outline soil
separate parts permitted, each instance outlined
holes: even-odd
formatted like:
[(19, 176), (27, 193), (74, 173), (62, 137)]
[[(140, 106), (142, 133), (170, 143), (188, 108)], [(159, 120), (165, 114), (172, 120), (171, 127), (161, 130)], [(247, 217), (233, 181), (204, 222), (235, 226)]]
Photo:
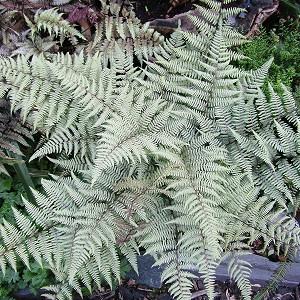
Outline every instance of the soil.
[[(150, 22), (152, 28), (165, 35), (167, 35), (173, 31), (178, 25), (178, 17), (182, 20), (183, 24), (182, 29), (191, 30), (185, 16), (185, 13), (193, 9), (194, 5), (198, 1), (194, 0), (159, 0), (155, 1), (151, 0), (138, 0), (134, 1), (130, 1), (133, 6), (137, 16), (143, 23)], [(240, 30), (246, 34), (250, 32), (250, 36), (259, 31), (258, 29), (263, 21), (264, 22), (272, 16), (278, 7), (278, 0), (238, 0), (233, 3), (247, 10), (245, 13), (241, 13), (235, 20), (236, 24), (240, 29)], [(279, 17), (286, 9), (281, 5), (280, 13), (276, 12)], [(228, 5), (232, 7), (232, 4)]]
[[(283, 1), (280, 1), (278, 11), (268, 18), (264, 23), (264, 27), (268, 30), (270, 30), (278, 26), (280, 22), (281, 19), (287, 19), (291, 18), (296, 19), (295, 13), (292, 9), (285, 5)], [(300, 0), (299, 2), (299, 8), (300, 6)]]
[(138, 0), (136, 1), (131, 1), (134, 7), (137, 16), (143, 23), (157, 19), (162, 19), (172, 17), (175, 15), (186, 12), (193, 9), (194, 0), (159, 0), (155, 1), (151, 0)]

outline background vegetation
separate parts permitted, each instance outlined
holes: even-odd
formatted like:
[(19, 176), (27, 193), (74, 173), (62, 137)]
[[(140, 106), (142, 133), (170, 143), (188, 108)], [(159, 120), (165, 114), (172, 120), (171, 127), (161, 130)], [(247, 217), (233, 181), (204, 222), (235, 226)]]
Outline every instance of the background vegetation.
[[(300, 24), (298, 18), (288, 18), (286, 19), (280, 18), (279, 23), (270, 28), (263, 27), (259, 36), (254, 37), (246, 44), (240, 47), (242, 53), (251, 59), (239, 63), (239, 65), (248, 69), (256, 69), (271, 57), (274, 57), (274, 61), (269, 71), (268, 80), (270, 80), (277, 92), (281, 91), (280, 83), (282, 83), (291, 88), (299, 103), (300, 99)], [(265, 92), (267, 92), (267, 87), (265, 84)]]

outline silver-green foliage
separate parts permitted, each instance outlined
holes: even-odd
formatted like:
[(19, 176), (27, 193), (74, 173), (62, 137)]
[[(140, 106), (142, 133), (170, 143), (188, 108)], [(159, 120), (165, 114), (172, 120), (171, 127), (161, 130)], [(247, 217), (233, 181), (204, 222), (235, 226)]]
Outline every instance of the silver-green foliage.
[(93, 56), (60, 54), (49, 57), (35, 56), (30, 60), (23, 55), (16, 59), (2, 58), (0, 62), (0, 94), (10, 99), (14, 110), (20, 110), (23, 119), (31, 121), (35, 129), (44, 132), (46, 140), (34, 154), (32, 160), (44, 156), (66, 170), (67, 176), (43, 182), (44, 193), (34, 191), (36, 204), (24, 200), (27, 212), (26, 216), (15, 210), (16, 225), (4, 221), (1, 227), (0, 265), (4, 273), (7, 262), (14, 267), (19, 256), (29, 268), (29, 256), (52, 270), (60, 284), (49, 288), (48, 299), (71, 299), (72, 288), (79, 293), (83, 285), (91, 289), (104, 283), (112, 284), (114, 278), (119, 279), (120, 269), (119, 257), (122, 253), (135, 268), (138, 249), (142, 245), (156, 260), (156, 265), (164, 265), (163, 280), (170, 285), (170, 291), (176, 299), (191, 299), (192, 279), (199, 277), (203, 279), (209, 298), (213, 299), (216, 268), (224, 258), (230, 259), (229, 274), (237, 283), (245, 299), (251, 299), (250, 266), (242, 257), (259, 237), (267, 248), (271, 243), (278, 252), (300, 248), (300, 230), (290, 212), (297, 209), (299, 201), (299, 161), (300, 125), (294, 101), (287, 89), (281, 98), (270, 87), (271, 99), (267, 99), (261, 90), (270, 62), (257, 71), (247, 72), (235, 68), (230, 62), (241, 57), (230, 49), (242, 41), (242, 37), (226, 24), (227, 16), (237, 13), (237, 9), (222, 9), (222, 3), (206, 0), (207, 8), (197, 7), (202, 17), (190, 16), (199, 33), (176, 31), (143, 72), (133, 66), (132, 53), (120, 48), (118, 42), (112, 42), (110, 55), (98, 51)]
[(74, 38), (78, 38), (85, 39), (83, 35), (71, 25), (70, 25), (68, 21), (62, 18), (63, 13), (58, 13), (57, 9), (50, 9), (43, 11), (37, 11), (34, 17), (34, 24), (30, 19), (25, 16), (26, 23), (29, 27), (32, 38), (33, 40), (37, 34), (43, 31), (50, 35), (54, 35), (56, 37), (60, 36), (62, 42), (66, 36)]
[[(19, 54), (34, 55), (42, 54), (47, 55), (51, 55), (51, 52), (57, 51), (64, 41), (68, 39), (73, 46), (78, 46), (79, 42), (85, 41), (86, 39), (73, 25), (63, 18), (64, 13), (59, 13), (57, 8), (50, 9), (37, 11), (32, 19), (31, 19), (24, 14), (24, 18), (28, 29), (20, 33), (15, 32), (10, 34), (11, 38), (14, 42), (13, 45), (7, 44), (7, 41), (4, 42), (4, 48), (12, 48), (11, 56), (15, 56)], [(10, 13), (14, 16), (15, 11)], [(15, 18), (20, 18), (17, 14)]]

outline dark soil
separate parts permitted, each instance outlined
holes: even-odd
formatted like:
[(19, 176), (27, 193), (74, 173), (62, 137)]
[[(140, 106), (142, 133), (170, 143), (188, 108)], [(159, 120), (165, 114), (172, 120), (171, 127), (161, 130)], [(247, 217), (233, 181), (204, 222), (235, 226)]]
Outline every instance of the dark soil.
[(149, 0), (138, 0), (136, 1), (131, 1), (134, 7), (137, 16), (143, 23), (149, 21), (156, 19), (162, 19), (172, 17), (177, 14), (183, 13), (193, 9), (194, 0), (173, 0), (175, 1), (169, 0), (155, 0), (157, 1)]
[[(266, 30), (271, 30), (279, 26), (281, 18), (282, 19), (299, 19), (299, 17), (297, 17), (297, 11), (291, 8), (284, 3), (285, 2), (280, 1), (278, 11), (267, 19), (264, 23), (264, 28), (268, 29)], [(300, 11), (300, 0), (299, 0), (299, 4), (297, 4), (299, 7), (299, 13)]]

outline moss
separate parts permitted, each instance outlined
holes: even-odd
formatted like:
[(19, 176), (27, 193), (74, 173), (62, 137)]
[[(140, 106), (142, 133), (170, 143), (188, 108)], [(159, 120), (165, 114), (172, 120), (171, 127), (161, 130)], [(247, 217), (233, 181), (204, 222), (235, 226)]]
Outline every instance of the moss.
[[(296, 91), (300, 85), (300, 24), (299, 20), (283, 20), (283, 18), (277, 28), (274, 28), (268, 32), (266, 29), (263, 29), (260, 35), (244, 45), (240, 49), (243, 54), (250, 58), (239, 62), (239, 65), (247, 69), (259, 68), (263, 63), (273, 56), (274, 58), (274, 62), (270, 69), (268, 78), (272, 83), (276, 91), (280, 93), (280, 84), (281, 82), (291, 88), (295, 94), (299, 96), (299, 91), (297, 94)], [(268, 89), (265, 85), (264, 90)]]

